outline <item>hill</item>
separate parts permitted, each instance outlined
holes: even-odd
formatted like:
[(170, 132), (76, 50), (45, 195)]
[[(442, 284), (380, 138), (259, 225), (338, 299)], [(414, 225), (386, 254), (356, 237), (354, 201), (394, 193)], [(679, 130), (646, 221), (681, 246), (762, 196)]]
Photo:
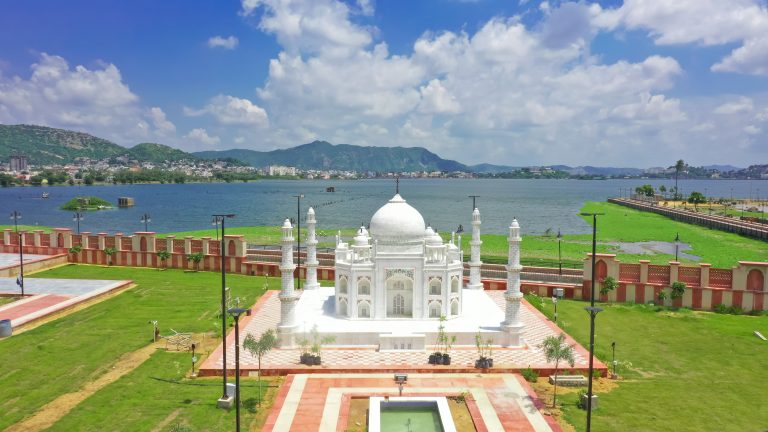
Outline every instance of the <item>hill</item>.
[(146, 161), (158, 163), (165, 161), (176, 161), (188, 159), (197, 159), (197, 157), (193, 155), (166, 145), (154, 143), (141, 143), (127, 150), (127, 157), (141, 161)]
[(228, 157), (243, 161), (255, 167), (261, 167), (269, 165), (289, 165), (304, 169), (325, 169), (386, 172), (395, 171), (469, 171), (467, 166), (456, 161), (443, 159), (426, 149), (419, 147), (408, 148), (400, 147), (368, 147), (345, 144), (334, 145), (324, 141), (314, 141), (314, 142), (287, 149), (283, 149), (266, 152), (240, 149), (221, 151), (209, 151), (193, 153), (193, 155), (206, 159), (218, 159)]
[(126, 152), (126, 149), (110, 141), (84, 133), (33, 125), (0, 125), (0, 160), (7, 160), (11, 155), (22, 154), (27, 156), (30, 163), (35, 164), (63, 164), (72, 162), (77, 157), (101, 158), (116, 156)]

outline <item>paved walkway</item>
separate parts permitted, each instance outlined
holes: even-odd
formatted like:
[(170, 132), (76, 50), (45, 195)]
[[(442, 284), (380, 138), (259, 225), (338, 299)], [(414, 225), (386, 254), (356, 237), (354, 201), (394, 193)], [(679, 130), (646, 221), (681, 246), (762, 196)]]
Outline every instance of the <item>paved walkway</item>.
[[(376, 346), (325, 348), (322, 353), (323, 366), (306, 366), (299, 363), (300, 349), (274, 349), (262, 358), (262, 373), (269, 375), (280, 375), (319, 372), (386, 372), (403, 370), (413, 372), (472, 372), (477, 355), (476, 347), (458, 347), (451, 350), (452, 364), (448, 366), (432, 366), (427, 364), (428, 351), (378, 351)], [(514, 348), (493, 348), (494, 367), (490, 372), (514, 372), (530, 366), (541, 371), (545, 376), (555, 365), (547, 362), (539, 346), (545, 337), (563, 332), (528, 303), (524, 302), (520, 313), (525, 326), (525, 346)], [(257, 338), (267, 329), (276, 327), (279, 321), (280, 305), (277, 291), (268, 291), (254, 306), (252, 315), (241, 321), (241, 339), (251, 332)], [(202, 365), (200, 369), (201, 376), (221, 374), (222, 362), (221, 344)], [(566, 335), (568, 343), (574, 345), (576, 350), (574, 370), (588, 370), (588, 351)], [(247, 374), (257, 371), (258, 360), (242, 349), (240, 355), (241, 374)], [(229, 374), (234, 372), (234, 331), (227, 338), (227, 359)], [(503, 291), (484, 291), (500, 309), (504, 305)], [(607, 372), (607, 367), (596, 359), (595, 367), (602, 375)]]
[[(478, 375), (473, 374), (409, 374), (407, 383), (404, 387), (403, 396), (456, 396), (463, 393), (467, 395), (465, 400), (477, 431), (500, 432), (506, 431), (533, 432), (557, 432), (562, 431), (552, 418), (542, 415), (539, 409), (542, 405), (531, 389), (519, 375), (507, 374)], [(350, 403), (353, 398), (367, 398), (371, 396), (398, 396), (398, 389), (391, 374), (301, 374), (288, 376), (281, 388), (263, 429), (264, 432), (303, 431), (335, 432), (348, 430)]]
[[(127, 287), (132, 281), (96, 280), (62, 279), (47, 279), (26, 277), (25, 281), (25, 294), (29, 297), (0, 306), (0, 319), (11, 319), (12, 327), (17, 328), (45, 318), (52, 314), (67, 310), (77, 305), (103, 295)], [(0, 278), (0, 294), (19, 294), (19, 288), (15, 278)]]
[[(18, 266), (20, 262), (18, 253), (0, 253), (0, 268), (14, 266)], [(46, 255), (24, 254), (24, 263), (25, 263), (42, 259), (50, 258), (50, 255)]]

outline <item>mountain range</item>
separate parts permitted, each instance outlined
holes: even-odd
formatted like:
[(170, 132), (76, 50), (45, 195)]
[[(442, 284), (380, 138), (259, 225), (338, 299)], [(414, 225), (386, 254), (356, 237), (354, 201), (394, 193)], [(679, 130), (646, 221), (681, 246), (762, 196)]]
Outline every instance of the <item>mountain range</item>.
[[(523, 167), (489, 164), (482, 164), (469, 166), (453, 160), (445, 159), (422, 147), (380, 147), (345, 144), (332, 144), (325, 141), (316, 141), (290, 148), (270, 151), (260, 151), (240, 149), (188, 153), (163, 144), (153, 143), (142, 143), (130, 148), (85, 133), (34, 125), (0, 125), (0, 161), (7, 161), (11, 155), (22, 154), (27, 156), (31, 165), (70, 164), (78, 157), (100, 159), (124, 156), (132, 160), (157, 163), (168, 161), (203, 159), (229, 159), (256, 167), (279, 165), (295, 166), (301, 169), (338, 170), (365, 172), (460, 171), (483, 173), (497, 173), (514, 171)], [(642, 175), (644, 170), (637, 168), (623, 168), (584, 166), (550, 165), (551, 169), (569, 172), (573, 175), (632, 176)], [(727, 165), (712, 165), (701, 168), (724, 172), (740, 170), (740, 168)]]

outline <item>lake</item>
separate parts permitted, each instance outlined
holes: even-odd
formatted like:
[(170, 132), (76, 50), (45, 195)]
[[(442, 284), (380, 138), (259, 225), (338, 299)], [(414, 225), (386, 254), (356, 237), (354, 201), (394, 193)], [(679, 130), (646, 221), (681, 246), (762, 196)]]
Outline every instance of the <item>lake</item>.
[[(143, 231), (144, 227), (140, 220), (144, 213), (151, 214), (150, 231), (167, 232), (212, 229), (210, 216), (214, 213), (236, 213), (236, 218), (228, 220), (227, 226), (280, 225), (286, 217), (296, 217), (297, 205), (295, 195), (305, 194), (301, 202), (303, 219), (308, 205), (314, 205), (319, 229), (351, 228), (368, 223), (374, 212), (394, 195), (395, 180), (375, 179), (349, 181), (331, 180), (267, 180), (247, 183), (175, 184), (34, 187), (0, 188), (0, 202), (6, 214), (16, 210), (22, 213), (24, 224), (74, 228), (72, 212), (59, 210), (62, 204), (77, 196), (96, 196), (115, 203), (120, 196), (134, 197), (136, 205), (130, 208), (87, 212), (81, 224), (81, 231), (113, 233)], [(555, 232), (559, 229), (565, 234), (590, 233), (590, 228), (577, 214), (585, 201), (603, 201), (642, 184), (674, 186), (674, 180), (617, 179), (612, 180), (420, 179), (400, 179), (400, 194), (424, 215), (425, 221), (441, 232), (452, 231), (462, 224), (465, 230), (470, 231), (472, 199), (468, 195), (478, 195), (477, 206), (482, 213), (482, 233), (505, 234), (512, 218), (517, 217), (525, 234), (541, 233), (550, 228)], [(679, 180), (680, 192), (699, 191), (713, 197), (764, 197), (768, 192), (768, 182), (755, 180)], [(324, 192), (329, 185), (335, 187), (336, 193)], [(49, 192), (49, 199), (41, 199), (42, 192)]]

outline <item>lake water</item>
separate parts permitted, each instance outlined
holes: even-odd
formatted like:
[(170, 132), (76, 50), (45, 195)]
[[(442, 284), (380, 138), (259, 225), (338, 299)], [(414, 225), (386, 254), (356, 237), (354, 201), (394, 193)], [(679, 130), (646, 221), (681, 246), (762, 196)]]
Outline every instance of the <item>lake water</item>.
[[(237, 218), (228, 220), (227, 226), (280, 225), (286, 217), (296, 217), (297, 208), (295, 195), (305, 194), (301, 202), (303, 219), (308, 205), (315, 206), (319, 230), (346, 228), (367, 224), (375, 211), (394, 195), (395, 180), (376, 179), (354, 181), (272, 180), (244, 183), (33, 187), (0, 188), (0, 205), (6, 214), (5, 224), (12, 223), (7, 215), (14, 210), (22, 212), (24, 224), (74, 228), (72, 212), (58, 210), (62, 204), (77, 196), (96, 196), (115, 203), (120, 196), (134, 197), (136, 205), (130, 208), (88, 212), (81, 224), (81, 231), (113, 233), (143, 231), (144, 227), (140, 220), (144, 213), (151, 214), (150, 231), (165, 232), (211, 229), (211, 213), (235, 213)], [(649, 180), (637, 179), (594, 181), (567, 180), (403, 179), (399, 182), (401, 195), (424, 215), (425, 221), (441, 232), (455, 230), (461, 223), (466, 231), (470, 231), (472, 199), (468, 195), (478, 195), (477, 205), (482, 215), (482, 232), (505, 234), (513, 217), (518, 217), (524, 233), (541, 233), (550, 228), (556, 232), (559, 228), (564, 234), (589, 233), (591, 229), (577, 214), (585, 201), (601, 201), (642, 184), (673, 186), (675, 180)], [(679, 180), (681, 192), (698, 191), (714, 197), (765, 197), (768, 193), (768, 181), (712, 180)], [(324, 192), (328, 186), (335, 186), (336, 193)], [(41, 192), (49, 192), (50, 198), (42, 199)]]

